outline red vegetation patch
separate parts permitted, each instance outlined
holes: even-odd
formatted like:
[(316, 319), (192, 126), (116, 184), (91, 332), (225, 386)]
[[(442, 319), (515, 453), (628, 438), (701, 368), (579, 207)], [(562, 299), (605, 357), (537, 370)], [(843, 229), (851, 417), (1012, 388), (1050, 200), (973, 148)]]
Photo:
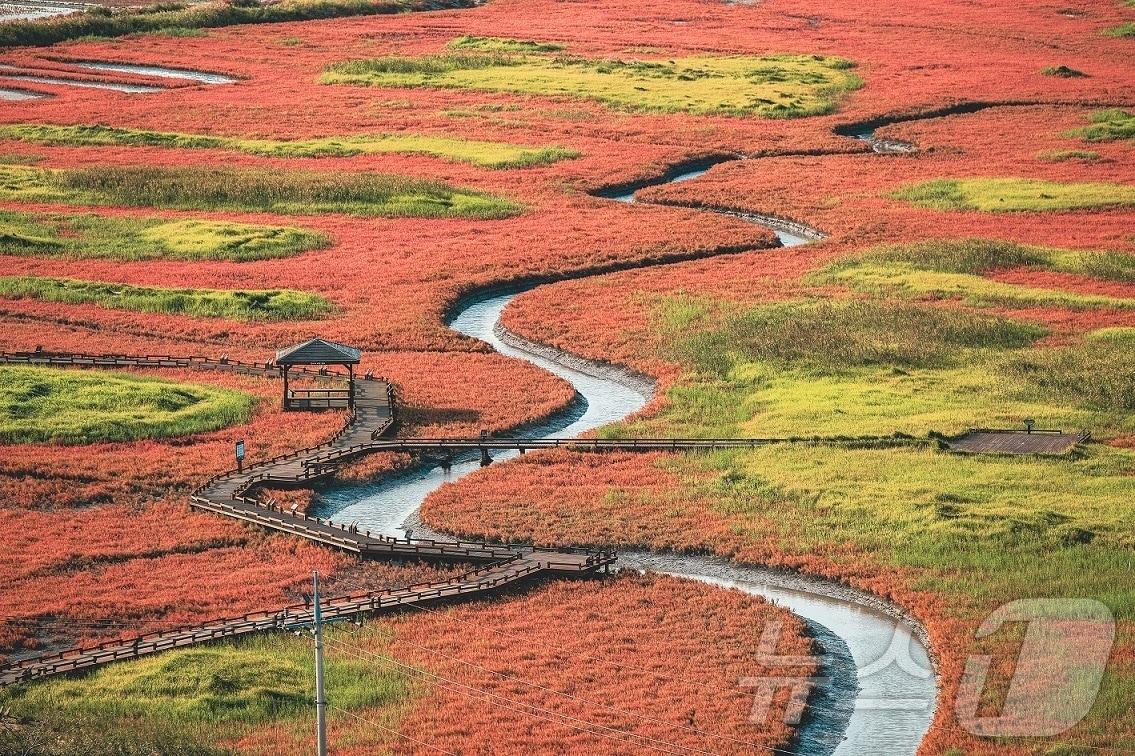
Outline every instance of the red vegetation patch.
[(993, 280), (1016, 285), (1091, 295), (1101, 295), (1119, 298), (1135, 299), (1135, 284), (1102, 280), (1083, 275), (1039, 270), (1028, 268), (996, 271), (987, 276)]
[[(120, 312), (92, 306), (0, 301), (5, 348), (229, 355), (264, 360), (277, 348), (317, 334), (368, 349), (363, 367), (397, 381), (407, 404), (407, 432), (466, 433), (499, 430), (544, 416), (570, 397), (567, 387), (452, 333), (442, 323), (451, 304), (472, 288), (531, 276), (551, 276), (768, 246), (768, 232), (736, 219), (671, 207), (626, 206), (587, 196), (584, 190), (657, 175), (674, 161), (711, 152), (769, 156), (720, 166), (694, 182), (644, 191), (641, 200), (740, 209), (803, 220), (833, 235), (807, 250), (769, 250), (555, 286), (525, 295), (506, 321), (521, 333), (569, 350), (628, 363), (671, 381), (679, 371), (656, 354), (651, 324), (657, 297), (679, 294), (750, 303), (798, 296), (801, 275), (845, 254), (876, 244), (970, 235), (1081, 249), (1135, 250), (1135, 212), (989, 215), (919, 209), (887, 198), (888, 192), (911, 180), (1005, 174), (1065, 181), (1135, 182), (1130, 143), (1092, 145), (1106, 160), (1044, 163), (1035, 152), (1083, 146), (1063, 133), (1082, 124), (1089, 111), (1118, 101), (1128, 77), (1129, 41), (1099, 36), (1129, 13), (1114, 1), (1063, 16), (1060, 7), (992, 0), (962, 8), (920, 0), (878, 10), (877, 3), (707, 3), (675, 0), (648, 9), (638, 0), (572, 4), (500, 0), (466, 11), (212, 29), (204, 37), (87, 40), (51, 50), (5, 52), (5, 63), (41, 68), (61, 65), (48, 58), (103, 59), (215, 70), (243, 79), (233, 86), (183, 86), (154, 96), (27, 84), (56, 94), (55, 99), (5, 103), (4, 122), (62, 122), (277, 139), (410, 131), (537, 145), (554, 143), (583, 152), (579, 160), (501, 173), (419, 156), (269, 159), (217, 151), (3, 145), (5, 153), (35, 153), (48, 168), (95, 165), (233, 165), (395, 171), (506, 194), (529, 207), (525, 215), (501, 221), (289, 217), (286, 221), (328, 233), (336, 243), (290, 259), (249, 263), (80, 261), (3, 257), (4, 271), (166, 286), (293, 288), (325, 294), (341, 309), (320, 323), (255, 324)], [(343, 570), (349, 561), (287, 539), (188, 512), (184, 496), (198, 482), (232, 465), (232, 444), (238, 437), (249, 443), (250, 460), (306, 446), (332, 434), (343, 416), (284, 414), (274, 408), (277, 385), (265, 381), (193, 373), (192, 378), (248, 390), (266, 400), (247, 426), (177, 440), (84, 446), (78, 454), (46, 446), (5, 447), (0, 455), (0, 524), (16, 535), (6, 564), (18, 576), (0, 591), (6, 613), (35, 608), (68, 617), (178, 622), (193, 613), (227, 614), (283, 601), (310, 569)], [(316, 83), (328, 63), (386, 54), (433, 54), (459, 34), (561, 41), (569, 53), (666, 58), (690, 53), (761, 54), (783, 51), (841, 55), (857, 61), (865, 82), (837, 114), (795, 121), (627, 114), (573, 99), (453, 91), (366, 89)], [(947, 701), (961, 671), (954, 650), (970, 628), (949, 621), (938, 600), (839, 544), (818, 544), (809, 559), (782, 554), (776, 541), (752, 544), (709, 502), (676, 501), (674, 477), (649, 458), (535, 457), (472, 478), (429, 502), (429, 516), (470, 534), (524, 535), (551, 542), (580, 538), (711, 549), (746, 560), (782, 563), (844, 578), (915, 607), (947, 651), (941, 664)], [(681, 669), (693, 658), (657, 628), (715, 654), (717, 644), (703, 642), (710, 631), (661, 583), (557, 588), (501, 604), (452, 610), (574, 647), (599, 638), (641, 667), (662, 660)], [(568, 741), (575, 751), (609, 747), (550, 728), (525, 735), (531, 723), (470, 714), (441, 691), (414, 716), (445, 747), (493, 749), (501, 734), (544, 752)], [(535, 675), (582, 685), (556, 654), (519, 645), (486, 646), (486, 638), (430, 616), (407, 619), (402, 632), (471, 659), (507, 660)], [(916, 142), (916, 155), (881, 158), (831, 128), (888, 113), (934, 108), (964, 100), (1064, 103), (998, 110), (884, 128), (880, 136)], [(1041, 309), (1006, 313), (1047, 323), (1063, 339), (1100, 325), (1135, 324), (1131, 315)], [(994, 749), (959, 734), (941, 714), (925, 749)], [(598, 688), (613, 700), (633, 689), (636, 706), (655, 705), (651, 687), (618, 686), (605, 676)], [(733, 600), (712, 589), (684, 600), (709, 617)], [(626, 637), (654, 639), (634, 649), (599, 623), (610, 616), (632, 616)], [(169, 218), (203, 217), (279, 224), (270, 214), (161, 213)], [(404, 461), (385, 456), (360, 464), (354, 472), (376, 474)], [(1089, 75), (1063, 80), (1039, 72), (1048, 65), (1068, 65)], [(729, 658), (714, 658), (689, 674), (722, 675)], [(1046, 277), (1045, 285), (1074, 290), (1085, 283)], [(674, 692), (675, 701), (695, 701), (697, 688)], [(586, 643), (588, 654), (608, 653), (602, 642)], [(668, 608), (662, 620), (640, 597)]]
[[(762, 750), (785, 743), (791, 731), (782, 721), (789, 691), (779, 691), (767, 723), (752, 724), (753, 691), (738, 684), (742, 677), (811, 675), (814, 666), (768, 668), (759, 657), (760, 637), (768, 623), (780, 623), (779, 656), (807, 656), (812, 650), (799, 619), (756, 598), (672, 577), (635, 575), (602, 582), (555, 581), (519, 595), (406, 615), (390, 621), (394, 635), (389, 645), (369, 634), (336, 633), (327, 642), (327, 654), (385, 666), (391, 657), (424, 673), (411, 674), (428, 694), (396, 726), (408, 739), (400, 740), (363, 721), (382, 713), (358, 712), (361, 721), (333, 711), (330, 715), (332, 740), (344, 754), (370, 754), (382, 745), (402, 753), (485, 752), (545, 752), (551, 743), (570, 753), (637, 753), (655, 748), (730, 753)], [(262, 729), (238, 743), (239, 749), (256, 751), (282, 739), (276, 726)], [(310, 751), (304, 743), (295, 753)]]

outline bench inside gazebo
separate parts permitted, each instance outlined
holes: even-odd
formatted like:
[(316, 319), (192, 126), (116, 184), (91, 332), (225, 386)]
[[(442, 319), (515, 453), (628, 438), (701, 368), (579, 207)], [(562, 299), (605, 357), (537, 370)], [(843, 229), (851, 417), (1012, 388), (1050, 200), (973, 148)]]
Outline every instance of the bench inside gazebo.
[[(313, 410), (337, 408), (353, 408), (355, 401), (354, 368), (361, 361), (361, 350), (319, 338), (315, 338), (276, 352), (275, 363), (280, 367), (283, 379), (283, 410)], [(333, 380), (336, 374), (326, 372), (326, 366), (347, 366), (347, 387), (309, 388), (290, 388), (289, 373), (293, 367), (318, 366), (327, 380)]]

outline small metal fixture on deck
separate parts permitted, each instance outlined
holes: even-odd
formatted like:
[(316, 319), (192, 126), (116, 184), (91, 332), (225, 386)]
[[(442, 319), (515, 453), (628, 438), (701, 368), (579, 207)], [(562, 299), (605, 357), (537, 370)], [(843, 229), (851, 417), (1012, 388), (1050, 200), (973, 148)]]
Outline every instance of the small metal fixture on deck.
[[(314, 338), (300, 344), (277, 351), (275, 359), (276, 365), (280, 367), (283, 380), (283, 410), (306, 410), (336, 408), (353, 408), (355, 399), (354, 368), (361, 361), (361, 353), (359, 349), (318, 338)], [(324, 368), (329, 365), (342, 365), (348, 368), (348, 388), (298, 389), (292, 390), (289, 386), (289, 371), (292, 366), (315, 365)]]

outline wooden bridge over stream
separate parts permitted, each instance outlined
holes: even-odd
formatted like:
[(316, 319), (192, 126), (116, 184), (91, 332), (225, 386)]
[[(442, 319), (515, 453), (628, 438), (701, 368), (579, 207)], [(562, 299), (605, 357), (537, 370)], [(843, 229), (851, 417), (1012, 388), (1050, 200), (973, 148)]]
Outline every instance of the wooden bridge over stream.
[[(442, 599), (481, 593), (537, 576), (588, 575), (607, 570), (617, 559), (613, 551), (564, 548), (549, 549), (530, 546), (454, 540), (399, 539), (286, 509), (256, 495), (259, 487), (306, 487), (335, 473), (342, 464), (372, 453), (393, 452), (451, 457), (459, 454), (480, 453), (482, 464), (491, 463), (491, 451), (561, 449), (596, 452), (623, 451), (674, 451), (752, 448), (794, 441), (921, 443), (918, 439), (890, 437), (863, 439), (754, 438), (740, 439), (653, 438), (585, 439), (480, 437), (394, 438), (397, 403), (391, 383), (371, 376), (346, 375), (332, 370), (236, 361), (223, 358), (52, 353), (39, 350), (32, 352), (0, 352), (0, 363), (100, 369), (176, 368), (220, 371), (282, 380), (286, 372), (315, 383), (349, 380), (350, 386), (341, 406), (350, 408), (345, 425), (325, 443), (271, 458), (214, 476), (192, 494), (190, 506), (371, 558), (441, 561), (482, 565), (476, 570), (450, 580), (330, 599), (322, 602), (324, 616), (362, 615)], [(0, 685), (77, 670), (164, 650), (311, 621), (311, 606), (295, 605), (206, 622), (195, 626), (105, 642), (97, 646), (26, 658), (0, 669)]]

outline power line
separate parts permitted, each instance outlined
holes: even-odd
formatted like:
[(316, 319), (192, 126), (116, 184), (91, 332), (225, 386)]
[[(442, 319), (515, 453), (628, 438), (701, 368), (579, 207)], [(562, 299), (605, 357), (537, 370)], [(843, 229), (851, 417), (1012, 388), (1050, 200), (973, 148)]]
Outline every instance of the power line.
[(406, 739), (435, 751), (452, 756), (458, 756), (458, 754), (440, 747), (418, 739), (392, 728), (383, 725), (368, 718), (363, 717), (355, 713), (332, 704), (328, 704), (329, 708), (388, 732), (398, 737)]

